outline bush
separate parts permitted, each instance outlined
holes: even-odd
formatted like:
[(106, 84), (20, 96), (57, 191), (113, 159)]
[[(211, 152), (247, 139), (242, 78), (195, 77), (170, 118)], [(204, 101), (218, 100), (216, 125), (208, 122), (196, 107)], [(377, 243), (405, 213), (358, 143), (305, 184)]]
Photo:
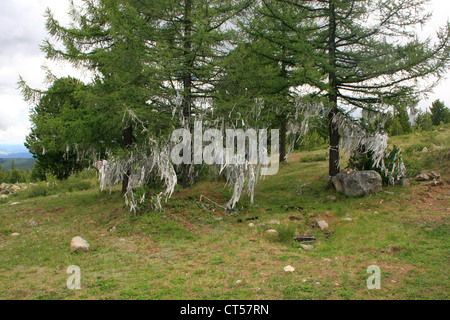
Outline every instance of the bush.
[(28, 188), (28, 189), (21, 193), (25, 198), (30, 198), (42, 196), (46, 196), (48, 193), (48, 189), (46, 186), (42, 185), (35, 185)]
[(361, 170), (374, 170), (380, 174), (385, 185), (389, 184), (393, 184), (397, 180), (403, 178), (404, 172), (402, 171), (402, 167), (404, 164), (402, 153), (400, 148), (394, 145), (393, 149), (386, 152), (385, 156), (383, 159), (386, 170), (384, 172), (381, 168), (375, 167), (372, 157), (372, 152), (367, 153), (363, 150), (359, 150), (350, 156), (348, 168), (352, 169)]
[(415, 121), (415, 128), (421, 131), (428, 131), (432, 130), (433, 126), (432, 118), (430, 113), (426, 112), (424, 113), (419, 113)]

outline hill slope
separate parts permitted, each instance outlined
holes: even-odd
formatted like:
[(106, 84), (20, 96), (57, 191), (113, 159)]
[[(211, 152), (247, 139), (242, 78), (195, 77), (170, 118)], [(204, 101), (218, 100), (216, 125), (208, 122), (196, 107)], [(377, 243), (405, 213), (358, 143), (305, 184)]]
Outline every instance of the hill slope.
[[(392, 138), (392, 142), (403, 147), (406, 162), (413, 164), (411, 174), (424, 169), (440, 171), (445, 185), (430, 187), (413, 181), (410, 187), (394, 186), (386, 187), (383, 192), (365, 198), (351, 199), (326, 188), (327, 161), (314, 155), (324, 154), (326, 150), (296, 153), (277, 175), (267, 177), (258, 183), (253, 207), (245, 197), (237, 213), (228, 214), (211, 203), (199, 200), (202, 194), (218, 203), (226, 202), (230, 194), (223, 181), (207, 176), (190, 189), (177, 188), (172, 198), (167, 201), (164, 212), (153, 212), (148, 202), (135, 217), (125, 206), (118, 187), (111, 193), (98, 191), (98, 182), (91, 171), (91, 181), (76, 176), (55, 184), (27, 186), (0, 204), (0, 257), (0, 299), (448, 299), (450, 286), (448, 278), (450, 235), (449, 223), (450, 177), (449, 128), (439, 131)], [(66, 289), (67, 269), (72, 264), (81, 268), (81, 290)], [(381, 289), (373, 290), (367, 289), (367, 267), (377, 265), (381, 271)], [(70, 238), (80, 235), (91, 244), (91, 252), (69, 253)], [(305, 249), (293, 237), (307, 235), (314, 236), (316, 240)], [(331, 230), (325, 233), (317, 225), (317, 220), (326, 220)], [(283, 271), (288, 264), (294, 268), (293, 272)], [(267, 229), (275, 229), (279, 234), (267, 233)], [(424, 143), (429, 151), (423, 153)], [(29, 224), (32, 219), (38, 224)]]

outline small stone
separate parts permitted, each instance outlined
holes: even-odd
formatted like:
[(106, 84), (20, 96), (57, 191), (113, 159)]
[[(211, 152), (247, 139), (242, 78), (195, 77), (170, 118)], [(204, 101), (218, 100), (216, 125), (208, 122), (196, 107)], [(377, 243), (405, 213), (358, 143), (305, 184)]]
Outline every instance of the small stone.
[(421, 185), (426, 186), (437, 186), (444, 185), (444, 182), (442, 181), (438, 181), (434, 180), (432, 181), (421, 183)]
[(114, 226), (108, 230), (111, 232), (116, 230), (116, 227)]
[(242, 280), (238, 280), (234, 283), (239, 284), (243, 283), (242, 282)]
[(428, 148), (426, 147), (425, 146), (422, 150), (422, 152), (428, 152)]
[(321, 220), (317, 222), (317, 224), (322, 231), (327, 232), (329, 231), (329, 225), (323, 220)]
[(330, 201), (334, 201), (338, 198), (334, 195), (328, 195), (330, 196), (326, 196), (326, 199)]
[(14, 185), (9, 188), (11, 189), (15, 192), (21, 189), (19, 186)]
[(353, 221), (353, 219), (348, 217), (340, 219), (343, 221)]
[(14, 232), (16, 233), (12, 233), (11, 236), (15, 237), (20, 235), (21, 234)]
[(309, 251), (307, 250), (311, 250), (315, 248), (311, 245), (309, 245), (301, 244), (301, 246), (303, 249)]
[(70, 249), (71, 252), (80, 250), (85, 251), (89, 251), (90, 247), (90, 244), (85, 240), (79, 236), (75, 237), (71, 240)]
[(38, 223), (33, 219), (32, 219), (28, 222), (28, 226), (33, 227), (37, 227), (38, 225)]
[(269, 229), (265, 232), (271, 234), (278, 235), (278, 231), (277, 231), (273, 229)]
[(388, 191), (384, 191), (384, 193), (391, 195), (394, 195), (396, 193)]
[(8, 195), (4, 194), (3, 193), (0, 197), (2, 199), (4, 199), (8, 198)]
[(285, 272), (291, 272), (295, 271), (295, 268), (291, 267), (293, 266), (287, 265), (289, 266), (285, 266), (284, 269)]
[(251, 227), (255, 227), (255, 224), (253, 223), (249, 223), (248, 226)]
[(416, 176), (416, 181), (426, 181), (431, 180), (431, 177), (426, 173), (422, 173)]
[(271, 220), (270, 219), (269, 224), (273, 224), (271, 225), (276, 224), (280, 224), (280, 221), (278, 220)]
[(402, 180), (402, 185), (405, 187), (410, 187), (411, 185), (411, 180), (407, 178), (406, 178)]
[(15, 202), (11, 203), (11, 205), (16, 205), (21, 203), (19, 202)]
[(430, 178), (435, 180), (439, 180), (441, 177), (440, 173), (433, 171), (430, 173), (427, 174), (431, 177)]
[(119, 242), (125, 242), (125, 240), (126, 239), (123, 238), (119, 239)]

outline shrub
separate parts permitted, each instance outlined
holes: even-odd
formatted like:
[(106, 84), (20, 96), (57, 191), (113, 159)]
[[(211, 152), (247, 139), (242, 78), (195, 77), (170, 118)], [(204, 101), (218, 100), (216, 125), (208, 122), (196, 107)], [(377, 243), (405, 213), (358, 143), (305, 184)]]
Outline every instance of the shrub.
[(384, 157), (383, 160), (385, 166), (385, 170), (379, 167), (376, 167), (373, 161), (372, 152), (367, 153), (362, 150), (360, 150), (351, 155), (349, 162), (348, 168), (352, 169), (361, 170), (374, 170), (380, 174), (385, 185), (390, 184), (394, 184), (394, 182), (404, 177), (405, 173), (405, 166), (402, 155), (400, 147), (394, 145), (393, 149), (387, 152)]
[(25, 198), (30, 198), (42, 196), (46, 196), (48, 193), (48, 189), (46, 186), (42, 185), (35, 185), (30, 187), (22, 193)]

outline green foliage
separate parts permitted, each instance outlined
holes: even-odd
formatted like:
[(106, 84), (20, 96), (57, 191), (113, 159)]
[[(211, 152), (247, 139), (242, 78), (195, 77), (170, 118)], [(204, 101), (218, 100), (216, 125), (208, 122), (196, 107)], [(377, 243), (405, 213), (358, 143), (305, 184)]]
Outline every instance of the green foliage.
[(407, 109), (405, 106), (401, 105), (396, 107), (396, 114), (386, 122), (388, 123), (385, 126), (386, 131), (392, 136), (396, 136), (411, 133), (412, 129)]
[(376, 167), (374, 162), (372, 158), (372, 152), (364, 152), (364, 150), (360, 150), (351, 155), (349, 159), (348, 168), (352, 169), (361, 170), (373, 170), (377, 172), (381, 175), (384, 185), (392, 184), (392, 177), (396, 180), (403, 177), (401, 176), (397, 176), (399, 166), (403, 163), (403, 157), (401, 152), (401, 148), (394, 145), (392, 150), (387, 150), (383, 161), (386, 168), (389, 172), (381, 170), (383, 168)]
[(87, 165), (87, 161), (79, 161), (76, 150), (71, 150), (69, 146), (78, 144), (83, 145), (83, 141), (89, 136), (90, 132), (81, 121), (85, 115), (82, 99), (80, 97), (84, 87), (79, 80), (71, 78), (64, 78), (55, 80), (50, 88), (41, 98), (39, 102), (32, 110), (30, 118), (32, 124), (31, 133), (27, 136), (25, 145), (33, 155), (36, 160), (35, 167), (36, 171), (34, 176), (40, 179), (44, 179), (46, 173), (49, 172), (55, 175), (60, 179), (65, 179), (72, 173), (83, 169)]
[(433, 125), (438, 126), (442, 122), (445, 124), (450, 122), (450, 112), (449, 108), (445, 106), (445, 105), (442, 101), (438, 100), (437, 100), (432, 103), (432, 107), (430, 107), (431, 117), (431, 118)]
[(423, 131), (428, 131), (432, 130), (433, 123), (432, 119), (432, 115), (428, 112), (422, 112), (418, 114), (415, 121), (415, 126), (418, 130)]

